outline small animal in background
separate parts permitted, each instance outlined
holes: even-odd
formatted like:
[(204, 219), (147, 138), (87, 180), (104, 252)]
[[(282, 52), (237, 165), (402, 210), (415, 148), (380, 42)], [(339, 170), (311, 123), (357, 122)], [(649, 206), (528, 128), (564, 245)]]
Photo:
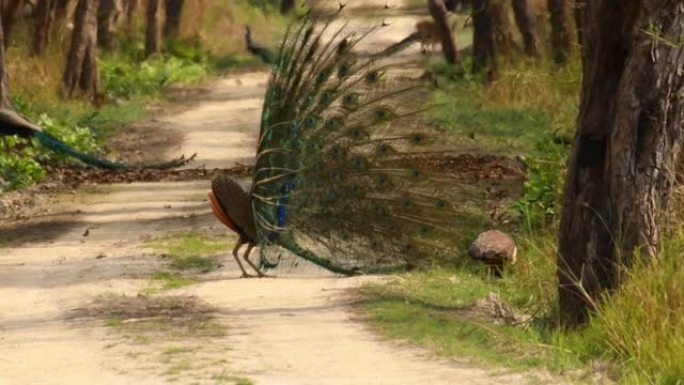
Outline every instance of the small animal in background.
[(492, 274), (501, 279), (505, 264), (515, 264), (517, 255), (517, 248), (515, 242), (511, 236), (498, 230), (490, 230), (479, 234), (469, 248), (468, 253), (472, 259), (479, 260), (485, 263), (489, 268)]
[(441, 44), (441, 34), (435, 22), (430, 20), (423, 20), (416, 23), (416, 31), (418, 32), (418, 36), (420, 40), (422, 53), (432, 52), (434, 44)]

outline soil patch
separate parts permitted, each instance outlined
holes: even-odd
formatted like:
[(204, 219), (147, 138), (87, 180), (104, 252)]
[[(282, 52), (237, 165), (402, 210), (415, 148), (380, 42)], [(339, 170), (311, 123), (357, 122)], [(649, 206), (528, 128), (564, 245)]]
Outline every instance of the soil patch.
[(104, 319), (107, 325), (127, 332), (162, 334), (180, 337), (218, 337), (224, 335), (224, 331), (220, 324), (214, 321), (214, 313), (215, 309), (195, 296), (149, 296), (141, 294), (134, 296), (109, 294), (97, 297), (89, 306), (74, 310), (69, 318), (97, 318)]

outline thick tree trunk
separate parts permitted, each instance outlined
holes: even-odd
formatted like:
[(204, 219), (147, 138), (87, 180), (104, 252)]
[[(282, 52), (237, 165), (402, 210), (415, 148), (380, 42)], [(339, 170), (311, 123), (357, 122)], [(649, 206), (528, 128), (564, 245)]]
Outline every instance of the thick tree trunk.
[(9, 95), (7, 82), (7, 78), (5, 70), (5, 44), (4, 25), (2, 22), (3, 17), (0, 17), (0, 108), (11, 108), (11, 104), (9, 99)]
[(571, 42), (570, 38), (571, 34), (570, 30), (568, 12), (568, 8), (565, 0), (549, 0), (547, 5), (550, 16), (551, 32), (551, 45), (553, 58), (556, 63), (562, 64), (566, 62), (570, 52), (571, 46)]
[(74, 21), (74, 29), (63, 80), (66, 97), (68, 98), (72, 97), (74, 92), (77, 88), (90, 96), (93, 100), (97, 99), (99, 87), (99, 77), (97, 63), (97, 12), (100, 0), (78, 0)]
[(289, 12), (294, 6), (295, 5), (295, 1), (293, 0), (281, 0), (280, 6), (280, 10), (281, 14), (285, 14)]
[(5, 49), (8, 46), (11, 33), (13, 27), (16, 20), (21, 12), (24, 0), (3, 0), (1, 5), (1, 9), (2, 13), (1, 20), (3, 28), (4, 44)]
[(558, 273), (561, 319), (570, 327), (586, 322), (588, 313), (606, 290), (616, 289), (620, 284), (622, 269), (630, 267), (635, 258), (651, 259), (657, 253), (659, 238), (659, 221), (666, 208), (673, 184), (675, 164), (681, 147), (684, 118), (684, 46), (677, 43), (684, 34), (684, 11), (679, 0), (655, 0), (647, 2), (604, 0), (587, 1), (582, 94), (577, 131), (568, 167), (559, 239)]
[(32, 54), (36, 56), (42, 55), (46, 50), (49, 40), (50, 30), (54, 16), (55, 0), (37, 0), (36, 8), (34, 18), (34, 32), (32, 40)]
[(162, 5), (161, 0), (149, 0), (147, 5), (146, 14), (146, 30), (145, 53), (147, 57), (156, 53), (161, 52), (162, 45), (161, 30), (162, 22), (161, 17), (162, 13), (161, 11)]
[(165, 38), (177, 38), (179, 33), (182, 17), (183, 8), (184, 4), (184, 0), (166, 0), (166, 17), (164, 25), (164, 29), (163, 33)]
[(521, 34), (523, 41), (525, 52), (528, 56), (534, 57), (538, 56), (539, 50), (538, 46), (539, 42), (536, 19), (529, 5), (528, 0), (512, 0), (512, 5), (517, 26)]
[(490, 8), (490, 0), (473, 0), (472, 5), (473, 35), (473, 72), (489, 72), (490, 77), (495, 76), (496, 68), (496, 50)]
[(447, 11), (445, 6), (443, 0), (428, 0), (428, 7), (431, 14), (440, 33), (442, 50), (446, 61), (452, 65), (458, 63), (460, 60), (454, 40), (452, 36), (450, 27), (448, 22)]

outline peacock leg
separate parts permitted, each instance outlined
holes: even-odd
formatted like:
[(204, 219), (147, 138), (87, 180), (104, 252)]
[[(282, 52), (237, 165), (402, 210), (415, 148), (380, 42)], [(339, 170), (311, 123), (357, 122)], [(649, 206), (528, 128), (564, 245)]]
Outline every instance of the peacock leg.
[(248, 247), (243, 256), (244, 260), (257, 272), (258, 277), (270, 277), (264, 273), (249, 259), (249, 255), (254, 245), (250, 243), (249, 245), (248, 243)]
[[(239, 267), (242, 272), (242, 278), (253, 277), (253, 276), (247, 273), (242, 264), (238, 256), (238, 252), (240, 248), (244, 243), (242, 239), (243, 238), (240, 238), (237, 243), (232, 253)], [(251, 244), (249, 246), (251, 249)]]

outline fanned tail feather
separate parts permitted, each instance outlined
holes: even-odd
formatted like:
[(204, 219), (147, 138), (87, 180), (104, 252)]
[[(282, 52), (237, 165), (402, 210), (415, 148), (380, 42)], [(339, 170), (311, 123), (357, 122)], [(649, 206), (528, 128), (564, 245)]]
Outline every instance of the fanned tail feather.
[(381, 23), (362, 32), (349, 31), (346, 24), (336, 28), (337, 19), (331, 18), (319, 26), (309, 14), (296, 26), (289, 29), (279, 53), (266, 93), (258, 146), (252, 205), (262, 252), (262, 264), (267, 262), (267, 251), (271, 245), (281, 246), (298, 256), (331, 271), (347, 275), (362, 272), (394, 271), (398, 268), (414, 266), (421, 260), (452, 251), (449, 240), (454, 211), (448, 191), (455, 187), (456, 181), (433, 172), (416, 158), (445, 150), (441, 137), (423, 124), (421, 117), (428, 94), (427, 86), (395, 69), (401, 65), (390, 59), (417, 39), (415, 33), (400, 42), (366, 55), (355, 52), (355, 47), (385, 26)]

